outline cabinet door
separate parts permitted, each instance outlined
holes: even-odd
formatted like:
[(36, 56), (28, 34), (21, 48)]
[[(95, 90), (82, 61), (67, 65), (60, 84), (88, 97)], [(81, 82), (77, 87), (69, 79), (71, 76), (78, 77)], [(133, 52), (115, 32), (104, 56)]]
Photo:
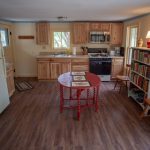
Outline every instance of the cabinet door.
[(73, 43), (76, 44), (83, 44), (88, 42), (88, 35), (89, 29), (88, 31), (89, 28), (88, 23), (74, 23), (73, 26)]
[(50, 34), (49, 31), (50, 25), (47, 23), (37, 23), (36, 26), (36, 43), (40, 45), (45, 45), (49, 44), (49, 38)]
[(108, 32), (110, 32), (110, 23), (101, 23), (101, 31)]
[(39, 79), (43, 80), (41, 79), (46, 80), (50, 79), (50, 74), (49, 61), (38, 61), (38, 79)]
[(111, 28), (111, 43), (117, 45), (121, 45), (122, 43), (123, 29), (123, 24), (121, 23), (112, 23)]
[(53, 62), (50, 62), (50, 70), (51, 70), (50, 74), (50, 78), (53, 79), (57, 79), (58, 77), (61, 73), (61, 63), (57, 62), (59, 63), (55, 62), (57, 63)]
[(117, 75), (122, 75), (123, 73), (123, 69), (124, 59), (122, 58), (113, 58), (112, 61), (112, 65), (111, 76), (112, 80), (114, 77), (115, 79)]
[(9, 70), (8, 72), (7, 70), (7, 84), (9, 96), (12, 96), (13, 92), (14, 94), (15, 88), (14, 79), (14, 75), (13, 70)]
[(66, 72), (70, 72), (71, 70), (71, 63), (62, 63), (61, 66), (61, 74), (65, 73)]
[(101, 23), (90, 23), (90, 31), (101, 31)]

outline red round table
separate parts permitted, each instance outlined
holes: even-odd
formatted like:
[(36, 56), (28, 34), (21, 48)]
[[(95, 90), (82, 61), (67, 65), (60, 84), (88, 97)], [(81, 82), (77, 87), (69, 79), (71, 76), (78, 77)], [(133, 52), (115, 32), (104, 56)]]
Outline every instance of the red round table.
[[(83, 107), (88, 107), (92, 106), (96, 107), (95, 108), (96, 113), (98, 109), (98, 94), (101, 81), (99, 77), (93, 73), (85, 72), (84, 78), (85, 76), (85, 80), (75, 81), (74, 79), (75, 75), (73, 75), (73, 72), (66, 72), (68, 73), (61, 74), (58, 78), (58, 82), (60, 86), (60, 112), (64, 111), (63, 110), (63, 108), (67, 108), (72, 109), (76, 108), (77, 110), (77, 115), (78, 121), (80, 118), (80, 114), (82, 106)], [(64, 106), (64, 101), (67, 101), (65, 100), (73, 101), (71, 100), (76, 100), (77, 102), (77, 106)], [(88, 86), (84, 85), (85, 86), (79, 85), (73, 86), (73, 82), (83, 82), (85, 81), (89, 83), (89, 85)], [(68, 90), (68, 87), (70, 92), (69, 94), (69, 98), (64, 98), (64, 94), (66, 87)], [(86, 91), (86, 97), (81, 99), (80, 97), (83, 91)], [(81, 104), (81, 100), (87, 101), (85, 102), (87, 103), (83, 105)], [(72, 90), (75, 90), (76, 92), (75, 96), (72, 95)], [(91, 89), (93, 94), (92, 95), (88, 94), (91, 93)], [(92, 101), (92, 105), (91, 102), (89, 105), (89, 101)], [(84, 73), (83, 71), (82, 73)]]

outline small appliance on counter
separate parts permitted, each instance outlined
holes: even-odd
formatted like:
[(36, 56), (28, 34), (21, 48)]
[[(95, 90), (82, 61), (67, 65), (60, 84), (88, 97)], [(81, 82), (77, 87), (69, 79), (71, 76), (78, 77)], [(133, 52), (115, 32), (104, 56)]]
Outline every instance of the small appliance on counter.
[(109, 54), (111, 55), (109, 56), (115, 56), (115, 50), (110, 50)]
[(120, 56), (124, 56), (124, 54), (125, 50), (124, 47), (120, 47)]
[(120, 56), (124, 56), (124, 47), (115, 47), (115, 55)]

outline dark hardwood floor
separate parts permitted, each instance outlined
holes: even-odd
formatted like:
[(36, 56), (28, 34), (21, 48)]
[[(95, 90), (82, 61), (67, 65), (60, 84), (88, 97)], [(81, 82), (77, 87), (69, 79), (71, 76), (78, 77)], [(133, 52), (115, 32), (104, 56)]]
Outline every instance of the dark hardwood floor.
[(99, 99), (99, 110), (97, 114), (93, 108), (86, 108), (81, 114), (80, 122), (76, 120), (76, 111), (70, 110), (64, 110), (62, 114), (60, 114), (59, 109), (59, 94), (57, 84), (57, 82), (47, 82), (43, 81), (39, 82), (35, 80), (28, 81), (35, 87), (31, 90), (20, 92), (16, 91), (14, 95), (11, 98), (11, 103), (9, 107), (0, 115), (0, 150), (150, 150), (150, 118), (148, 117), (140, 120), (139, 115), (142, 110), (139, 105), (135, 103), (132, 99), (128, 99), (127, 94), (125, 90), (120, 94), (116, 91), (113, 90), (114, 83), (107, 83), (109, 82), (102, 83), (100, 91)]

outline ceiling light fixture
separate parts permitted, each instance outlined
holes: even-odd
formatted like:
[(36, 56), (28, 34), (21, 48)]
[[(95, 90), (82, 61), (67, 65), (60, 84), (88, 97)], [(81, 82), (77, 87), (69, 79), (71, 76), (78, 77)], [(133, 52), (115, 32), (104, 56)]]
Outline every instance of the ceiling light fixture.
[(59, 16), (57, 17), (58, 21), (66, 21), (67, 19), (67, 17), (65, 16)]

